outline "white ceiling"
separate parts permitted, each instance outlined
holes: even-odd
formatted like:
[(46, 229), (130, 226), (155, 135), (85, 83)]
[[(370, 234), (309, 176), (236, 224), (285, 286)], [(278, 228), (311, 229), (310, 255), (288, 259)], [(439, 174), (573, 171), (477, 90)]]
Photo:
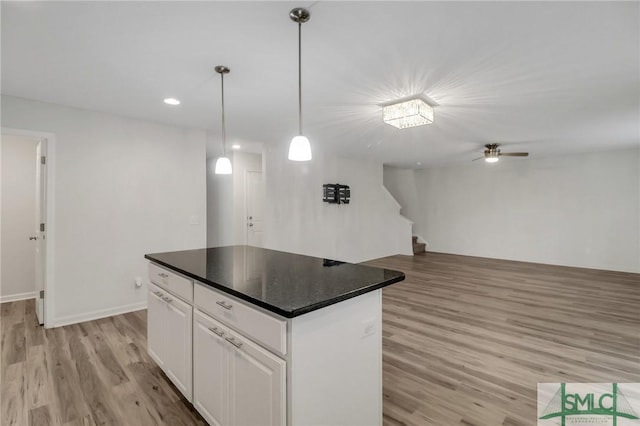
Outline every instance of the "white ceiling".
[[(293, 6), (310, 6), (312, 19), (303, 26), (303, 95), (306, 133), (315, 146), (321, 145), (347, 156), (358, 156), (401, 166), (428, 165), (470, 161), (489, 142), (504, 143), (503, 150), (529, 150), (532, 156), (628, 147), (640, 143), (640, 3), (632, 2), (236, 2), (2, 2), (1, 83), (4, 94), (213, 131), (213, 151), (218, 150), (220, 83), (212, 67), (223, 63), (233, 70), (225, 79), (228, 141), (248, 145), (262, 142), (270, 144), (289, 139), (297, 132), (297, 27), (287, 16)], [(400, 131), (382, 123), (380, 103), (422, 92), (438, 103), (435, 124)], [(169, 95), (183, 100), (180, 107), (167, 107), (161, 100)]]

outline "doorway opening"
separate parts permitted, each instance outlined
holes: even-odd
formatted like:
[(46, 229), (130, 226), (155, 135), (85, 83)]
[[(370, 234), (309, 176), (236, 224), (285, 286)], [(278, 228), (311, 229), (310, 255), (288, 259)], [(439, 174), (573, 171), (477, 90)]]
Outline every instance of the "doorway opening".
[(50, 192), (51, 158), (53, 135), (13, 129), (2, 128), (0, 141), (0, 303), (29, 299), (35, 299), (35, 310), (38, 321), (41, 325), (49, 326), (52, 302), (51, 293), (52, 235), (49, 225), (52, 209), (52, 200), (47, 196)]

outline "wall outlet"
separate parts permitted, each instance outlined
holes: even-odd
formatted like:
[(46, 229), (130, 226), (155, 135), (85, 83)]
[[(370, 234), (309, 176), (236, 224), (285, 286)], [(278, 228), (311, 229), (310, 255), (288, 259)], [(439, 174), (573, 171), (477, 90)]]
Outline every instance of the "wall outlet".
[(140, 288), (142, 285), (142, 278), (140, 277), (135, 277), (135, 284), (136, 288)]
[(362, 333), (361, 337), (363, 338), (368, 336), (373, 335), (376, 333), (376, 318), (369, 318), (369, 319), (362, 321)]

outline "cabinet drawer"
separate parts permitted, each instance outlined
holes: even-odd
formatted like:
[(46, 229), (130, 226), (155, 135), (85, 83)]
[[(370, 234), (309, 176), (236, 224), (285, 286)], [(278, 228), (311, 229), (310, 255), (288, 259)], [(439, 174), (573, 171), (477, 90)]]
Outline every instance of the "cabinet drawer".
[(193, 282), (190, 280), (174, 273), (153, 263), (149, 263), (149, 277), (150, 281), (168, 291), (190, 303), (193, 303)]
[(275, 318), (249, 306), (244, 302), (204, 285), (195, 285), (194, 292), (195, 305), (215, 318), (255, 341), (282, 355), (286, 355), (286, 321)]

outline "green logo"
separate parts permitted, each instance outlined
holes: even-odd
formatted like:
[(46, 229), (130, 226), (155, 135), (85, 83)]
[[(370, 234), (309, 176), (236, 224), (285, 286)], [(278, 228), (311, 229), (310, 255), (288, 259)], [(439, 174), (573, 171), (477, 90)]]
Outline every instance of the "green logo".
[(566, 418), (583, 423), (593, 423), (597, 422), (592, 416), (608, 416), (612, 421), (612, 426), (617, 426), (619, 418), (636, 420), (640, 419), (625, 396), (620, 390), (617, 383), (610, 384), (610, 391), (599, 392), (589, 391), (588, 384), (573, 384), (573, 392), (567, 392), (566, 383), (562, 383), (542, 412), (540, 420), (559, 418), (562, 426), (566, 426)]

